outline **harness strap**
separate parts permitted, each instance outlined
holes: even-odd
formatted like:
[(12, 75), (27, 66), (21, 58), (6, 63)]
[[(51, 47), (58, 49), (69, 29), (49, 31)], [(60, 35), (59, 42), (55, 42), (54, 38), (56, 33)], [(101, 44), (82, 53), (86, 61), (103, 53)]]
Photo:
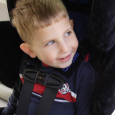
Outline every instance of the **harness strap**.
[(58, 89), (55, 89), (46, 87), (46, 88), (40, 101), (36, 110), (35, 115), (48, 115), (48, 114), (53, 103), (55, 98), (58, 91)]
[[(64, 81), (60, 78), (54, 75), (52, 75), (45, 73), (41, 73), (38, 71), (33, 70), (29, 69), (25, 69), (27, 70), (24, 70), (23, 74), (24, 82), (20, 96), (19, 101), (19, 103), (16, 111), (16, 115), (27, 115), (29, 105), (31, 97), (32, 92), (34, 85), (34, 83), (38, 83), (42, 85), (46, 86), (46, 88), (40, 101), (35, 113), (35, 115), (46, 115), (48, 114), (51, 107), (58, 91), (58, 89), (61, 89), (64, 83)], [(44, 109), (46, 111), (43, 111), (43, 107)]]
[(31, 97), (32, 91), (33, 91), (34, 83), (30, 82), (31, 81), (24, 80), (24, 83), (20, 94), (18, 106), (16, 110), (16, 115), (27, 115), (29, 105)]

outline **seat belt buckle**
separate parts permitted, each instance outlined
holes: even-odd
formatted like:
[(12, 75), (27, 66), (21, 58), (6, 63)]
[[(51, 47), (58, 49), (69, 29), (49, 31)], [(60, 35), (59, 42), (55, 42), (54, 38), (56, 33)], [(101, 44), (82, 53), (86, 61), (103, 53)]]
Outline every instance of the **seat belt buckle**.
[[(46, 78), (44, 79), (42, 84), (46, 86), (47, 87), (55, 89), (61, 89), (63, 87), (64, 81), (63, 79), (55, 75), (50, 74), (46, 74)], [(40, 76), (38, 76), (37, 79), (39, 79), (39, 80), (43, 78)], [(44, 74), (43, 72), (42, 74)], [(39, 75), (39, 74), (38, 73), (38, 75)]]
[(24, 80), (27, 80), (31, 82), (38, 83), (47, 87), (55, 89), (61, 89), (64, 83), (64, 80), (58, 76), (46, 73), (42, 73), (38, 71), (30, 69), (25, 69), (22, 76), (23, 76)]

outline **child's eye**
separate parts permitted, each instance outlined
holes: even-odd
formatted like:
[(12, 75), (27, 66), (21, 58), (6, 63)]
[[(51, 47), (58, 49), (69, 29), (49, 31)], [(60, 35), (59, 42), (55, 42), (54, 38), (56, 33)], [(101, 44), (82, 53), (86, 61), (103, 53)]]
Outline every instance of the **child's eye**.
[(56, 42), (53, 40), (49, 42), (45, 45), (51, 45)]
[(65, 37), (69, 36), (71, 33), (71, 31), (70, 31), (66, 33), (65, 32)]

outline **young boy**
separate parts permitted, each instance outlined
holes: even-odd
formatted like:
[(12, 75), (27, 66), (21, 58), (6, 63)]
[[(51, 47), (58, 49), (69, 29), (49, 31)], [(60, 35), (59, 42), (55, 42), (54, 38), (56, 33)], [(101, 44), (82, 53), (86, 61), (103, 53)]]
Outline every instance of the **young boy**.
[[(12, 13), (12, 23), (16, 28), (20, 36), (24, 42), (19, 47), (27, 54), (24, 58), (21, 65), (20, 70), (20, 76), (23, 84), (23, 81), (22, 74), (25, 69), (30, 69), (38, 71), (42, 73), (46, 73), (51, 75), (53, 72), (57, 76), (64, 80), (63, 88), (59, 88), (53, 103), (47, 115), (92, 115), (91, 111), (91, 107), (94, 93), (97, 80), (96, 74), (90, 64), (85, 61), (80, 61), (85, 57), (81, 56), (85, 54), (76, 52), (78, 48), (78, 43), (77, 38), (73, 30), (73, 21), (69, 19), (66, 9), (61, 0), (19, 0), (17, 3), (15, 8)], [(34, 115), (44, 92), (45, 86), (35, 82), (31, 97), (27, 113), (29, 115)], [(19, 98), (20, 90), (18, 90), (17, 96), (14, 92), (8, 101), (7, 107), (3, 110), (3, 115), (13, 115), (18, 105)], [(29, 95), (23, 95), (23, 97), (27, 97)]]

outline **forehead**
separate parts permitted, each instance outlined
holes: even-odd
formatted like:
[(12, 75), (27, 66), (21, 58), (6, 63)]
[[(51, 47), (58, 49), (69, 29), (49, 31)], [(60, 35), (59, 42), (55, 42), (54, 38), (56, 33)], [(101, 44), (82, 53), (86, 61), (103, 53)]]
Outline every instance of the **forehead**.
[(63, 32), (67, 32), (65, 31), (72, 28), (70, 23), (69, 18), (64, 18), (62, 19), (61, 20), (57, 22), (53, 22), (50, 26), (42, 28), (40, 28), (37, 30), (35, 30), (34, 35), (34, 40), (38, 40), (38, 39), (44, 42), (46, 40), (59, 37), (60, 36), (63, 34), (65, 33)]

